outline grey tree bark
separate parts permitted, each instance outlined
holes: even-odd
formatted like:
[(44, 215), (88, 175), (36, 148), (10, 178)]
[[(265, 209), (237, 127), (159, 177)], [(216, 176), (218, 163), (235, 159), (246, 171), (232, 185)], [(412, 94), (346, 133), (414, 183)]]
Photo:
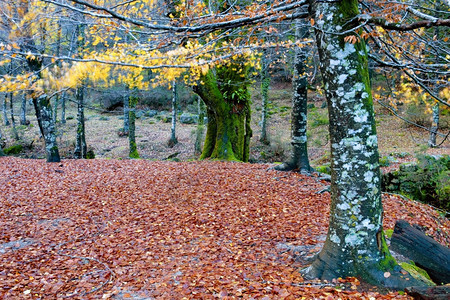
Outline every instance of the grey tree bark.
[(44, 138), (45, 142), (45, 147), (47, 158), (47, 162), (60, 162), (60, 157), (58, 148), (56, 140), (56, 128), (53, 120), (52, 113), (52, 108), (49, 100), (46, 94), (44, 94), (38, 97), (33, 97), (33, 102), (36, 112), (36, 114), (41, 131), (41, 133)]
[(7, 110), (7, 99), (8, 95), (9, 94), (5, 93), (5, 97), (3, 99), (2, 108), (3, 118), (3, 122), (5, 126), (9, 126), (10, 124), (8, 117)]
[(87, 148), (85, 130), (84, 104), (84, 93), (85, 89), (83, 85), (76, 89), (77, 111), (77, 125), (76, 140), (76, 144), (74, 152), (74, 158), (79, 159), (83, 158), (87, 158)]
[(432, 119), (431, 130), (429, 139), (428, 144), (431, 147), (435, 147), (437, 146), (436, 139), (439, 126), (439, 115), (440, 113), (439, 104), (438, 102), (433, 106), (432, 113)]
[(26, 94), (25, 91), (22, 95), (21, 106), (20, 123), (22, 125), (29, 125), (26, 123), (28, 123), (26, 118), (27, 104)]
[(126, 91), (127, 91), (123, 99), (123, 115), (124, 119), (123, 130), (124, 135), (128, 135), (129, 133), (129, 98), (128, 87), (126, 87)]
[[(53, 120), (52, 113), (53, 112), (51, 104), (46, 93), (39, 96), (35, 95), (32, 98), (36, 116), (40, 130), (45, 142), (45, 147), (47, 158), (47, 162), (60, 162), (60, 157), (58, 147), (56, 140), (56, 129), (55, 124)], [(37, 57), (33, 58), (27, 58), (27, 63), (31, 71), (34, 72), (40, 76), (41, 72), (42, 64), (42, 58)]]
[[(305, 276), (330, 280), (339, 277), (355, 276), (368, 283), (400, 289), (413, 285), (422, 285), (408, 274), (404, 274), (390, 253), (385, 240), (382, 226), (383, 210), (381, 201), (380, 176), (378, 146), (367, 63), (368, 58), (366, 45), (362, 39), (353, 44), (344, 40), (347, 35), (358, 35), (353, 30), (358, 24), (356, 17), (359, 13), (358, 0), (346, 0), (334, 2), (311, 0), (310, 7), (311, 15), (315, 22), (316, 43), (318, 47), (321, 67), (328, 106), (330, 123), (329, 127), (331, 143), (331, 199), (329, 227), (326, 241), (321, 251), (310, 266), (304, 270)], [(349, 32), (344, 34), (335, 34), (341, 32)]]
[(178, 99), (177, 90), (177, 83), (175, 80), (172, 85), (172, 115), (171, 130), (171, 134), (170, 138), (168, 142), (169, 147), (172, 147), (178, 143), (178, 141), (176, 135), (176, 131), (177, 111), (177, 103)]
[(5, 153), (3, 151), (4, 144), (2, 132), (0, 130), (0, 157), (5, 156)]
[[(84, 101), (85, 89), (84, 85), (85, 81), (83, 80), (77, 88), (76, 90), (77, 110), (77, 125), (76, 140), (76, 144), (74, 152), (74, 157), (78, 159), (87, 158), (87, 150), (85, 125), (84, 106), (85, 106)], [(85, 24), (81, 24), (77, 26), (77, 36), (79, 36), (77, 46), (78, 52), (81, 52), (83, 49), (85, 41)]]
[(267, 131), (268, 107), (268, 93), (271, 79), (268, 71), (269, 65), (266, 53), (263, 53), (261, 60), (261, 96), (262, 100), (261, 123), (261, 131), (260, 142), (268, 144), (269, 142)]
[(199, 95), (198, 98), (198, 121), (197, 125), (196, 134), (195, 147), (194, 145), (195, 150), (195, 154), (200, 155), (202, 151), (202, 147), (201, 146), (203, 137), (204, 129), (205, 108), (205, 105), (203, 101)]
[(19, 140), (19, 138), (18, 131), (17, 131), (15, 119), (14, 114), (13, 96), (13, 93), (11, 92), (9, 93), (10, 103), (10, 112), (12, 128), (15, 140)]
[(129, 132), (128, 136), (129, 140), (129, 157), (132, 158), (139, 158), (139, 154), (137, 150), (136, 136), (135, 133), (136, 128), (135, 124), (136, 114), (136, 107), (138, 100), (137, 92), (135, 88), (131, 93), (127, 93), (129, 94)]
[[(58, 57), (60, 56), (61, 44), (61, 29), (62, 31), (61, 24), (61, 20), (59, 20), (58, 23), (56, 47), (56, 56)], [(59, 102), (60, 98), (58, 93), (55, 97), (53, 107), (54, 111), (53, 116), (55, 124), (56, 124), (57, 120), (57, 115)], [(57, 64), (59, 66), (61, 65), (60, 61), (58, 61)]]
[[(294, 91), (292, 99), (291, 130), (291, 134), (292, 154), (289, 160), (280, 165), (274, 167), (275, 170), (286, 171), (299, 170), (300, 172), (311, 173), (313, 170), (309, 162), (307, 147), (307, 83), (308, 85), (306, 74), (306, 53), (302, 48), (298, 47), (295, 50), (293, 85)], [(297, 41), (307, 36), (308, 31), (304, 29), (302, 30), (300, 21), (297, 20), (295, 34)]]

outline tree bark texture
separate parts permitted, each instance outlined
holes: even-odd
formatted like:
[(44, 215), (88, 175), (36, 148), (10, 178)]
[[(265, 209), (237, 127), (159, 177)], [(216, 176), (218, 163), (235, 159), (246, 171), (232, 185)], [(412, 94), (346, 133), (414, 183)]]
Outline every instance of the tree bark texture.
[[(293, 83), (294, 92), (292, 99), (291, 130), (291, 142), (293, 149), (290, 159), (282, 164), (273, 168), (277, 170), (284, 171), (300, 170), (298, 171), (309, 173), (313, 170), (310, 165), (308, 156), (307, 145), (307, 83), (308, 85), (306, 74), (306, 55), (303, 49), (297, 46), (295, 53)], [(302, 34), (300, 28), (300, 22), (296, 21), (296, 39), (298, 40), (304, 37), (305, 33)]]
[(5, 93), (5, 97), (3, 99), (2, 108), (3, 118), (3, 122), (5, 126), (9, 126), (10, 124), (9, 119), (8, 121), (7, 108), (7, 99), (8, 95), (9, 94)]
[(16, 124), (14, 114), (13, 96), (13, 93), (11, 92), (9, 93), (10, 99), (10, 110), (11, 122), (14, 136), (15, 140), (19, 140), (20, 139), (19, 136), (16, 126)]
[(431, 121), (432, 121), (431, 127), (430, 136), (428, 143), (429, 146), (432, 147), (437, 147), (436, 138), (439, 126), (439, 103), (437, 103), (433, 106), (432, 113), (432, 117)]
[(61, 96), (61, 123), (64, 124), (66, 123), (66, 92), (63, 92)]
[(409, 296), (413, 297), (413, 299), (418, 300), (446, 300), (450, 299), (450, 286), (438, 286), (434, 287), (409, 287), (405, 289)]
[(135, 133), (136, 129), (135, 123), (136, 117), (136, 108), (138, 100), (137, 92), (134, 90), (130, 93), (129, 98), (129, 132), (128, 136), (129, 140), (129, 157), (132, 158), (139, 158), (139, 154), (137, 150), (136, 135)]
[(0, 157), (5, 156), (5, 153), (3, 152), (3, 148), (5, 145), (3, 138), (2, 132), (0, 130)]
[(20, 122), (21, 125), (28, 125), (27, 118), (26, 120), (27, 102), (26, 95), (25, 91), (22, 95), (21, 107)]
[(60, 162), (59, 152), (56, 140), (56, 129), (55, 125), (53, 121), (52, 113), (52, 109), (49, 98), (44, 94), (38, 97), (33, 97), (33, 102), (36, 112), (36, 114), (41, 133), (44, 138), (45, 142), (45, 147), (47, 158), (47, 162)]
[(85, 129), (84, 105), (84, 86), (79, 86), (76, 91), (77, 109), (77, 125), (76, 140), (76, 144), (74, 152), (74, 157), (78, 159), (87, 158), (87, 149)]
[(123, 100), (123, 118), (124, 116), (123, 132), (126, 135), (130, 134), (129, 133), (129, 91), (127, 87), (127, 92)]
[(438, 243), (430, 237), (426, 236), (423, 232), (413, 227), (404, 220), (399, 220), (396, 223), (391, 240), (391, 249), (399, 253), (412, 260), (416, 265), (425, 270), (433, 281), (437, 284), (445, 284), (450, 283), (450, 249)]
[[(230, 74), (220, 74), (222, 71), (211, 70), (201, 78), (202, 83), (194, 87), (194, 91), (201, 97), (206, 106), (208, 119), (207, 130), (201, 159), (209, 158), (213, 159), (239, 161), (248, 161), (249, 157), (249, 144), (252, 133), (250, 126), (250, 99), (247, 89), (247, 83), (244, 82), (246, 78), (235, 76), (241, 78), (242, 82), (240, 82)], [(232, 82), (232, 85), (224, 85), (223, 82)]]
[(268, 93), (271, 79), (268, 71), (269, 65), (266, 55), (266, 53), (263, 53), (263, 57), (261, 59), (262, 63), (261, 78), (261, 95), (262, 101), (261, 124), (261, 131), (260, 142), (268, 144), (269, 142), (267, 131), (268, 106)]
[(178, 100), (177, 91), (177, 85), (176, 81), (174, 81), (172, 87), (172, 110), (171, 131), (171, 135), (168, 142), (169, 147), (171, 147), (175, 146), (178, 142), (177, 138), (176, 137), (176, 132), (177, 112), (177, 104)]
[(329, 229), (324, 247), (313, 262), (305, 271), (306, 276), (329, 280), (340, 277), (355, 276), (368, 283), (402, 289), (408, 286), (415, 285), (416, 281), (409, 274), (403, 275), (399, 266), (389, 252), (382, 229), (383, 214), (380, 189), (380, 176), (378, 147), (368, 70), (366, 45), (362, 39), (353, 44), (345, 41), (345, 37), (352, 34), (334, 34), (352, 29), (359, 25), (355, 20), (359, 13), (357, 0), (345, 0), (336, 2), (316, 1), (312, 0), (310, 5), (311, 15), (315, 22), (316, 42), (319, 50), (320, 64), (327, 100), (330, 123), (329, 127), (331, 143), (331, 199)]
[(203, 101), (199, 95), (198, 100), (198, 120), (196, 132), (195, 151), (197, 155), (201, 154), (201, 146), (204, 130), (205, 107), (205, 105)]

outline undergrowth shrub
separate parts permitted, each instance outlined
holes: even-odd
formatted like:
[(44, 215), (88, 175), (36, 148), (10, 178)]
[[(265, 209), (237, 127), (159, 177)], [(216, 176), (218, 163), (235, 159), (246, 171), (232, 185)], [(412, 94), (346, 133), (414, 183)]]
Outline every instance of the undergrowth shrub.
[(3, 149), (3, 152), (7, 155), (15, 155), (21, 153), (23, 150), (23, 146), (20, 144), (16, 144), (9, 147)]
[(399, 170), (388, 173), (383, 175), (382, 186), (384, 191), (393, 192), (398, 192), (407, 196), (415, 200), (421, 201), (446, 210), (450, 210), (450, 155), (439, 156), (421, 155), (417, 156), (418, 163), (401, 165)]

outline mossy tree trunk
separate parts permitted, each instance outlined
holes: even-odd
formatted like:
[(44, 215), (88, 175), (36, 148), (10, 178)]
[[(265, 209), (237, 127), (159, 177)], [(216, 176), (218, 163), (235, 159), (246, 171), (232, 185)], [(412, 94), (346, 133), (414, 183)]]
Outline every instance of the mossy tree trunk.
[[(84, 100), (85, 89), (84, 85), (86, 80), (82, 80), (76, 90), (77, 110), (77, 121), (76, 144), (74, 153), (74, 157), (79, 159), (83, 158), (87, 158), (87, 149), (85, 129), (84, 103), (85, 99)], [(85, 24), (77, 25), (77, 36), (79, 36), (77, 47), (79, 53), (84, 49), (85, 37)]]
[[(307, 147), (307, 91), (306, 58), (305, 51), (298, 46), (295, 51), (293, 83), (294, 92), (292, 99), (291, 130), (291, 134), (292, 154), (289, 160), (280, 165), (274, 167), (275, 170), (286, 171), (298, 170), (302, 172), (310, 173), (312, 169), (309, 162)], [(308, 31), (302, 30), (300, 22), (296, 21), (296, 41), (306, 37)]]
[(52, 113), (52, 109), (51, 105), (50, 100), (46, 94), (44, 94), (38, 97), (33, 97), (33, 102), (36, 112), (37, 119), (40, 127), (42, 136), (44, 137), (46, 154), (47, 156), (47, 162), (60, 162), (59, 152), (56, 140), (56, 129), (55, 124), (53, 120)]
[(77, 109), (77, 125), (76, 140), (76, 144), (74, 152), (74, 157), (78, 159), (87, 158), (87, 149), (85, 129), (84, 103), (84, 91), (85, 89), (83, 85), (79, 86), (76, 91)]
[(267, 53), (263, 53), (261, 60), (261, 65), (262, 63), (261, 70), (261, 98), (262, 104), (261, 102), (262, 107), (261, 116), (261, 131), (260, 142), (268, 144), (269, 142), (267, 131), (268, 106), (268, 93), (271, 79), (268, 71), (269, 63), (267, 57)]
[(380, 177), (378, 148), (367, 62), (367, 50), (363, 39), (353, 44), (345, 41), (345, 37), (357, 33), (339, 34), (334, 33), (349, 31), (359, 25), (356, 20), (359, 13), (357, 0), (346, 0), (335, 2), (311, 1), (311, 15), (316, 25), (316, 40), (319, 51), (320, 63), (329, 110), (332, 165), (331, 184), (331, 202), (329, 228), (326, 241), (322, 250), (310, 266), (305, 271), (305, 276), (329, 280), (340, 277), (355, 276), (368, 283), (402, 289), (406, 286), (419, 285), (409, 274), (402, 274), (401, 269), (392, 257), (386, 244), (382, 228), (383, 214), (380, 189)]
[[(51, 105), (50, 100), (46, 94), (43, 94), (39, 96), (33, 93), (32, 100), (35, 110), (36, 116), (40, 130), (45, 142), (45, 147), (47, 159), (47, 162), (60, 162), (60, 157), (58, 148), (56, 140), (56, 127), (52, 115), (53, 110)], [(31, 71), (34, 72), (40, 76), (40, 72), (42, 67), (42, 59), (38, 57), (32, 58), (31, 57), (27, 59), (27, 63)]]
[(234, 71), (234, 67), (227, 66), (211, 70), (201, 78), (202, 83), (194, 87), (194, 91), (202, 98), (206, 106), (208, 120), (206, 136), (202, 153), (200, 159), (213, 158), (211, 159), (242, 161), (246, 162), (249, 158), (249, 144), (252, 133), (250, 126), (250, 97), (248, 91), (248, 83), (246, 71), (242, 74), (238, 74)]
[(136, 129), (135, 123), (136, 117), (136, 108), (138, 101), (137, 91), (138, 90), (134, 89), (129, 94), (129, 117), (128, 115), (129, 123), (129, 132), (128, 136), (129, 140), (129, 157), (131, 158), (135, 158), (135, 159), (139, 158), (139, 154), (137, 150), (136, 135), (135, 133)]

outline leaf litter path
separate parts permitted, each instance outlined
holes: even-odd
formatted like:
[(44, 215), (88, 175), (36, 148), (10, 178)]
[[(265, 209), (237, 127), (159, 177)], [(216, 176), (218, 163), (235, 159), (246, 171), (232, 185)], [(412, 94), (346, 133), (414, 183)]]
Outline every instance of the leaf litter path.
[[(357, 279), (350, 280), (353, 289), (337, 289), (330, 284), (305, 283), (297, 271), (304, 266), (293, 258), (293, 252), (284, 250), (291, 245), (311, 245), (311, 251), (316, 252), (327, 229), (329, 202), (329, 193), (316, 194), (326, 183), (299, 174), (268, 171), (266, 165), (202, 161), (198, 162), (153, 162), (141, 160), (69, 160), (50, 164), (40, 160), (29, 160), (6, 157), (0, 159), (0, 296), (6, 299), (32, 298), (51, 299), (61, 298), (92, 299), (181, 299), (242, 298), (246, 299), (343, 298), (368, 299), (372, 297), (394, 298), (405, 297), (394, 293), (380, 295), (374, 292), (358, 292), (355, 286)], [(428, 233), (444, 244), (449, 243), (448, 235), (449, 223), (427, 206), (390, 196), (384, 200), (386, 228), (393, 228), (396, 219), (403, 219), (426, 226)]]

